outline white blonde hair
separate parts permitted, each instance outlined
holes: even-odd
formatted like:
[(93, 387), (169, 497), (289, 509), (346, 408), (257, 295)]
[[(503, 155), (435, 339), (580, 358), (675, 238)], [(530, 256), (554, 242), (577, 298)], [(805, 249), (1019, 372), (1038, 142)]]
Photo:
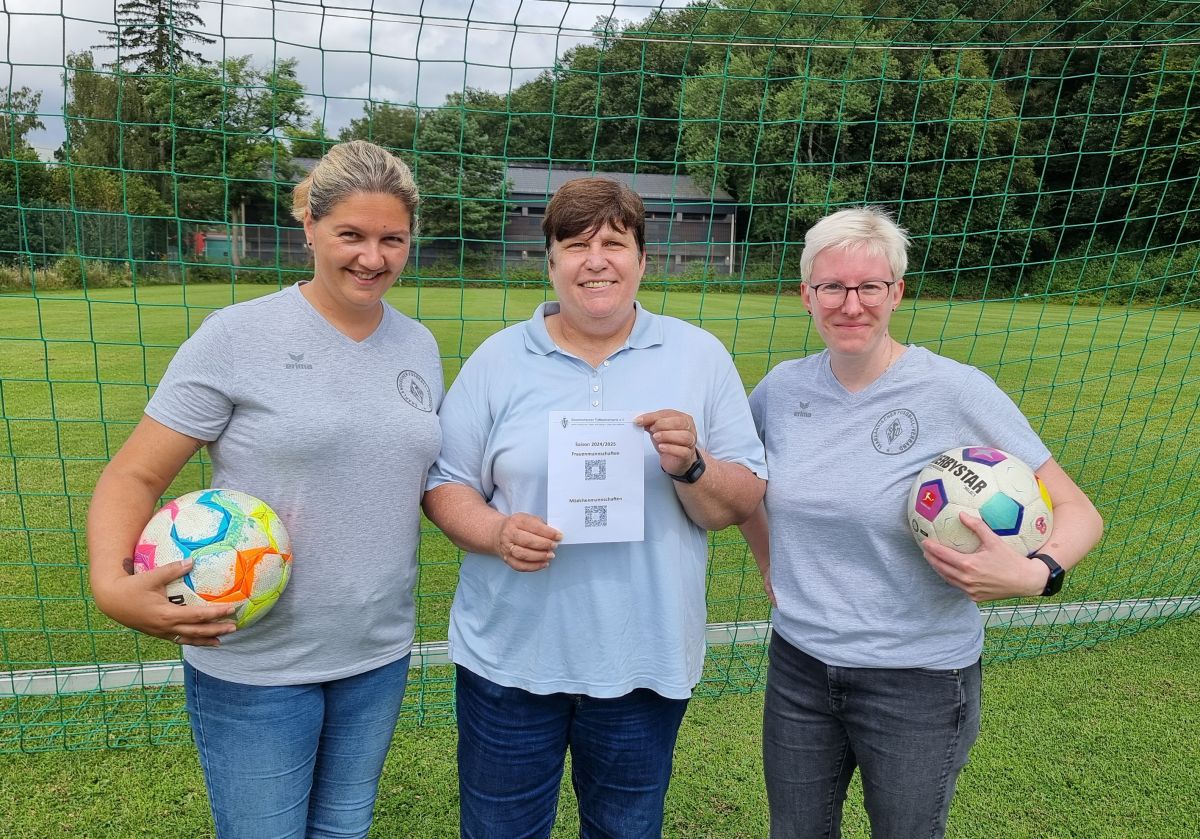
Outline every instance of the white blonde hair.
[(901, 280), (907, 268), (907, 250), (910, 240), (906, 230), (898, 226), (886, 210), (878, 206), (863, 206), (841, 210), (821, 218), (806, 233), (800, 260), (801, 282), (808, 282), (816, 256), (827, 249), (862, 250), (872, 256), (882, 257), (888, 262), (893, 281)]

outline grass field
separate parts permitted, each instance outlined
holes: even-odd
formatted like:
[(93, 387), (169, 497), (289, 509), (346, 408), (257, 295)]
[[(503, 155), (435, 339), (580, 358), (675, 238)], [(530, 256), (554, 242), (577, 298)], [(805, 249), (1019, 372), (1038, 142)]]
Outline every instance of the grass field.
[[(212, 309), (275, 290), (265, 285), (187, 285), (0, 296), (0, 671), (172, 658), (175, 647), (122, 630), (94, 609), (87, 595), (83, 525), (91, 489), (107, 458), (126, 437), (175, 349)], [(1200, 594), (1200, 560), (1196, 556), (1200, 483), (1196, 479), (1200, 397), (1200, 312), (1044, 302), (1040, 300), (978, 303), (907, 302), (893, 318), (893, 335), (977, 366), (994, 376), (1020, 405), (1061, 463), (1091, 495), (1107, 521), (1105, 541), (1070, 578), (1063, 597), (1071, 601), (1183, 596)], [(705, 293), (669, 289), (642, 292), (643, 306), (696, 322), (720, 337), (732, 351), (748, 388), (773, 365), (821, 347), (797, 295)], [(177, 702), (138, 695), (0, 699), (0, 751), (125, 742), (124, 726), (163, 731), (167, 741), (181, 737)], [(408, 285), (390, 292), (391, 303), (430, 326), (443, 350), (448, 381), (483, 339), (505, 325), (522, 320), (547, 296), (546, 288), (433, 288)], [(714, 622), (763, 620), (768, 614), (757, 573), (735, 530), (714, 535), (709, 585), (709, 620)], [(1136, 631), (1155, 620), (1111, 624), (1019, 627), (988, 633), (987, 657), (997, 660), (1083, 646)], [(430, 527), (421, 549), (418, 622), (421, 641), (444, 640), (446, 617), (457, 573), (457, 553)], [(702, 696), (748, 690), (758, 680), (761, 650), (728, 648), (712, 652)], [(445, 718), (448, 682), (432, 671), (413, 687), (417, 705), (405, 719)], [(174, 495), (207, 485), (207, 463), (200, 458), (183, 471), (171, 490)], [(46, 739), (17, 744), (19, 731), (48, 731)], [(67, 730), (92, 731), (90, 736), (59, 736)]]
[[(983, 732), (962, 777), (951, 814), (949, 839), (1178, 839), (1196, 836), (1200, 805), (1196, 774), (1200, 751), (1200, 618), (1191, 618), (1131, 637), (1068, 653), (994, 664), (985, 668)], [(0, 832), (8, 839), (127, 839), (131, 837), (212, 837), (202, 778), (193, 747), (178, 745), (139, 749), (0, 756)], [(758, 728), (763, 694), (754, 693), (693, 702), (682, 728), (667, 805), (665, 836), (675, 839), (759, 839), (766, 835), (766, 802), (762, 786)], [(443, 839), (458, 835), (453, 728), (437, 727), (399, 732), (382, 779), (374, 836)], [(865, 839), (867, 832), (857, 784), (847, 806), (845, 839)], [(565, 788), (555, 839), (578, 835), (572, 798)]]

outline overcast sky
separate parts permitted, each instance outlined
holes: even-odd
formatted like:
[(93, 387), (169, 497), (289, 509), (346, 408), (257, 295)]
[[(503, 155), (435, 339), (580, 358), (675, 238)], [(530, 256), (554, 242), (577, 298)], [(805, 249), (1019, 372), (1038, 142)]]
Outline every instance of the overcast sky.
[[(309, 95), (308, 104), (314, 116), (322, 118), (331, 134), (362, 113), (363, 100), (436, 105), (449, 93), (468, 86), (502, 92), (519, 85), (553, 64), (555, 56), (589, 39), (596, 18), (613, 14), (621, 21), (642, 20), (657, 9), (686, 6), (686, 0), (364, 0), (203, 0), (196, 10), (204, 22), (204, 32), (217, 41), (211, 45), (188, 44), (210, 59), (249, 54), (260, 68), (286, 58), (298, 58), (298, 76)], [(63, 66), (67, 54), (107, 43), (106, 31), (112, 31), (117, 0), (0, 0), (1, 86), (26, 87), (44, 92), (40, 108), (47, 130), (32, 133), (28, 139), (45, 159), (62, 143)], [(98, 65), (113, 60), (112, 51), (94, 48)]]

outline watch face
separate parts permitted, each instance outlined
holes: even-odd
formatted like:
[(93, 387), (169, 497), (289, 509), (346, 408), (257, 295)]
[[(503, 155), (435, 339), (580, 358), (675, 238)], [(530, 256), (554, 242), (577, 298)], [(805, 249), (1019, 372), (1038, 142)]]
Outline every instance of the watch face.
[(703, 475), (706, 465), (702, 457), (697, 452), (697, 460), (682, 474), (669, 476), (676, 481), (689, 484), (694, 483)]
[(1030, 558), (1036, 559), (1042, 562), (1046, 565), (1050, 572), (1046, 585), (1041, 596), (1051, 596), (1058, 593), (1061, 589), (1065, 575), (1064, 571), (1053, 558), (1045, 554), (1037, 553)]
[(1061, 589), (1064, 579), (1064, 572), (1060, 567), (1052, 571), (1048, 580), (1044, 595), (1053, 595), (1058, 593)]

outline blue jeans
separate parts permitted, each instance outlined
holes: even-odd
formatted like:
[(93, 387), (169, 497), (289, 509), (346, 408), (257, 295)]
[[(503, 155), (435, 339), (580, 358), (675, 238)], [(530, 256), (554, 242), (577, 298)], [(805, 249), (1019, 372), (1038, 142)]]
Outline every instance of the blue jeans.
[(857, 765), (861, 772), (865, 802), (873, 839), (933, 839), (942, 838), (957, 778), (980, 729), (981, 664), (957, 670), (848, 668), (828, 666), (773, 634), (770, 646), (763, 729), (763, 757), (773, 839), (837, 839), (841, 834), (841, 815), (847, 787)]
[(379, 779), (393, 735), (407, 681), (410, 657), (358, 675), (324, 683), (281, 686), (246, 685), (214, 678), (185, 663), (185, 687), (189, 714), (219, 839), (280, 839), (287, 837), (365, 837), (370, 827)]
[(661, 836), (664, 801), (670, 778), (674, 745), (688, 700), (668, 699), (644, 688), (611, 700), (564, 693), (542, 695), (499, 685), (458, 666), (456, 695), (461, 826), (462, 839), (524, 839), (550, 836), (555, 817), (566, 752), (572, 755), (572, 782), (579, 802), (581, 839), (648, 839)]

